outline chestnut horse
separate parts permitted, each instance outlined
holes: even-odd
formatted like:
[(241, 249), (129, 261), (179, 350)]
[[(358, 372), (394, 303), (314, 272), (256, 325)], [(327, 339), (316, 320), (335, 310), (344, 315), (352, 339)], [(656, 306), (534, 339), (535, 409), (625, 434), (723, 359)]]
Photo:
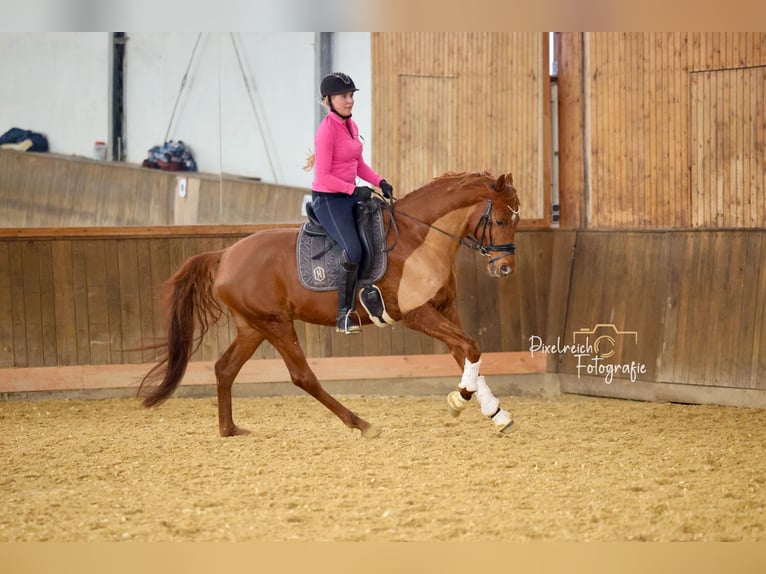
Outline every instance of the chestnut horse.
[[(189, 258), (165, 284), (169, 303), (167, 343), (162, 359), (144, 378), (138, 391), (144, 406), (153, 407), (168, 399), (179, 385), (191, 356), (212, 324), (219, 319), (226, 305), (236, 324), (236, 337), (215, 364), (220, 436), (248, 434), (233, 421), (231, 389), (238, 372), (264, 340), (268, 340), (283, 358), (293, 383), (318, 400), (351, 428), (359, 429), (364, 437), (376, 436), (381, 430), (351, 412), (323, 388), (308, 364), (294, 328), (294, 320), (329, 326), (336, 324), (337, 292), (314, 292), (303, 287), (297, 273), (296, 252), (297, 228), (262, 230), (244, 238), (224, 250), (199, 254)], [(519, 200), (510, 174), (495, 178), (485, 173), (446, 173), (397, 201), (384, 217), (387, 227), (388, 262), (385, 274), (377, 283), (390, 318), (445, 343), (463, 373), (458, 389), (448, 395), (449, 412), (456, 417), (476, 393), (482, 411), (502, 433), (511, 429), (513, 422), (479, 374), (481, 351), (476, 341), (462, 330), (457, 312), (454, 261), (459, 246), (466, 245), (489, 257), (487, 269), (492, 277), (506, 277), (515, 270), (514, 237), (519, 220)], [(372, 322), (361, 307), (359, 313), (363, 325)]]

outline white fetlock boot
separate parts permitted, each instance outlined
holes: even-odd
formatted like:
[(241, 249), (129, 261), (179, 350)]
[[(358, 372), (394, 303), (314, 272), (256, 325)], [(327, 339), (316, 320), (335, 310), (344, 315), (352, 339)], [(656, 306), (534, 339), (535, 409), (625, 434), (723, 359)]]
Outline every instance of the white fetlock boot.
[(465, 408), (466, 408), (470, 401), (470, 399), (464, 399), (459, 391), (453, 391), (448, 394), (447, 401), (448, 405), (450, 414), (454, 417), (458, 417)]
[[(466, 358), (464, 361), (464, 369), (459, 387), (473, 393), (477, 390), (477, 381), (481, 360), (479, 359), (476, 363), (472, 363)], [(454, 417), (458, 417), (468, 404), (471, 399), (464, 399), (459, 390), (450, 392), (447, 398), (450, 414)]]
[(500, 433), (507, 433), (515, 429), (513, 420), (510, 414), (499, 406), (499, 400), (493, 394), (482, 375), (477, 378), (477, 395), (480, 405), (482, 414), (490, 418)]

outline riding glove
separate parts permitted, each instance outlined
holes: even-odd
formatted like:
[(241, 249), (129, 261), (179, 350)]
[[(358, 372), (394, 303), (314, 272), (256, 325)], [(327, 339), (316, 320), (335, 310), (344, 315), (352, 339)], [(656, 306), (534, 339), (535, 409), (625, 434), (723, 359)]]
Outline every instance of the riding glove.
[(379, 184), (379, 186), (383, 194), (386, 199), (393, 199), (393, 189), (392, 185), (388, 183), (385, 179), (382, 179)]

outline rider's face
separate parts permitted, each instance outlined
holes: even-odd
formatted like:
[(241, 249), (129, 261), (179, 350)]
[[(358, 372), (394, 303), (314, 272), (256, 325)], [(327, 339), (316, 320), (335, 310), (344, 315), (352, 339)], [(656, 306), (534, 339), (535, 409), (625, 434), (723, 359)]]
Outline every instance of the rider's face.
[(333, 109), (338, 113), (345, 116), (351, 115), (354, 104), (354, 92), (347, 92), (345, 93), (332, 95), (330, 99)]

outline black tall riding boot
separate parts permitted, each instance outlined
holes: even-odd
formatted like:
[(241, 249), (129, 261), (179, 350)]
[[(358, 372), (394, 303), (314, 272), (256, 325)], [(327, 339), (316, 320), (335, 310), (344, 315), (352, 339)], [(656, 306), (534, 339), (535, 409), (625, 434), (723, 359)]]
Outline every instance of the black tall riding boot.
[(359, 266), (358, 264), (346, 261), (344, 256), (342, 258), (338, 284), (338, 313), (336, 323), (336, 332), (348, 334), (361, 332), (358, 316), (356, 312), (355, 307), (357, 277)]

